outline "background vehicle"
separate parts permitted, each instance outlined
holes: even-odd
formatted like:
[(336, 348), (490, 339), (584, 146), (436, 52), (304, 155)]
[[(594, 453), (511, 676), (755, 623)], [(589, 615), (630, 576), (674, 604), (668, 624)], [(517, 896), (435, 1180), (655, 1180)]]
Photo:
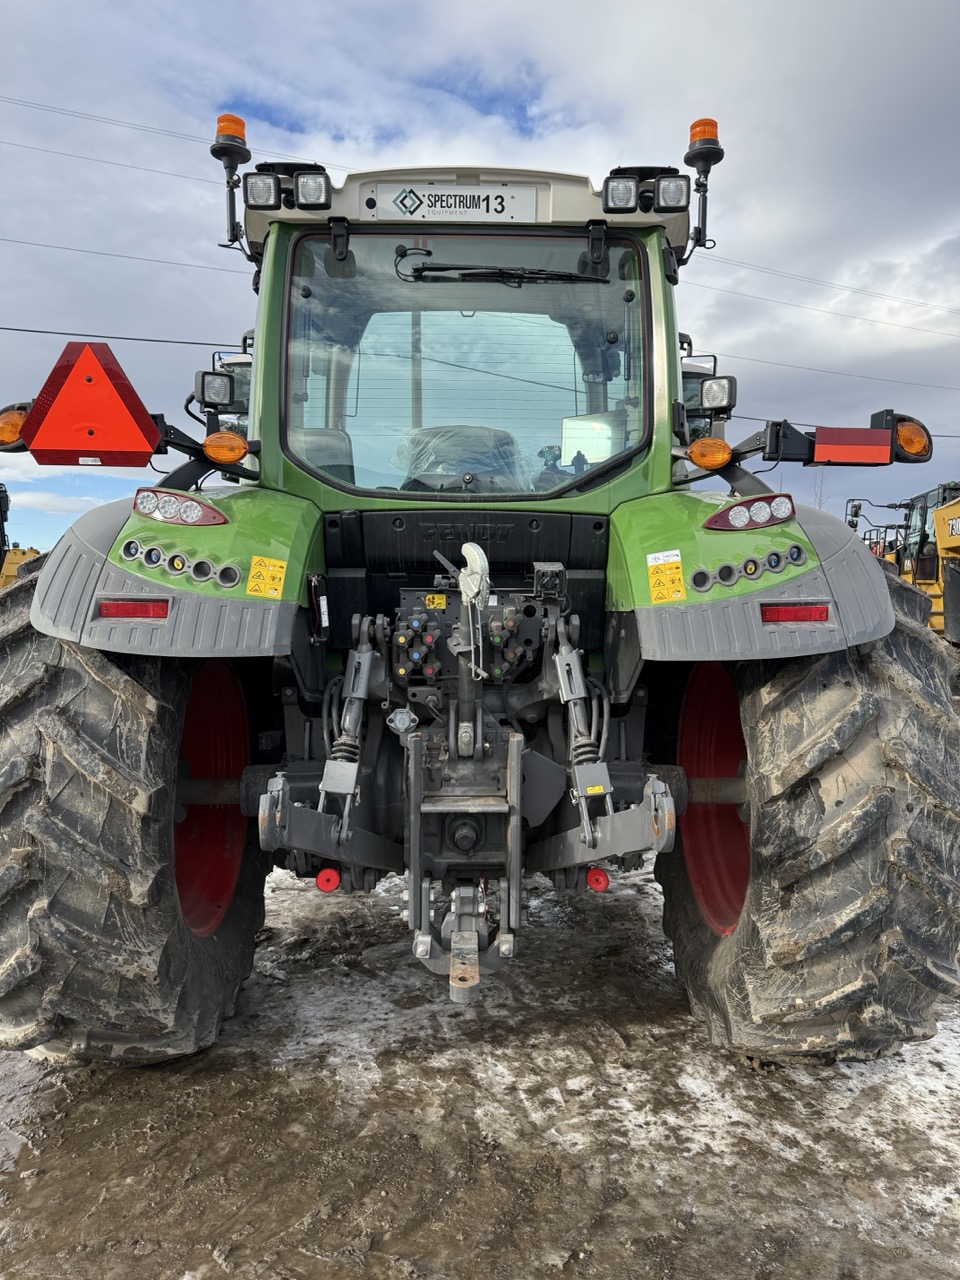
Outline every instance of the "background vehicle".
[[(882, 509), (905, 512), (899, 523), (866, 527), (860, 536), (875, 554), (895, 564), (898, 572), (905, 580), (926, 593), (931, 599), (930, 627), (952, 644), (960, 646), (960, 481), (943, 484), (900, 503), (886, 504)], [(857, 529), (865, 499), (854, 499), (847, 502), (846, 519), (852, 528)], [(880, 510), (881, 504), (870, 504)]]
[[(0, 590), (16, 580), (19, 565), (41, 554), (34, 548), (22, 548), (18, 542), (11, 543), (7, 529), (10, 505), (10, 499), (6, 486), (0, 483)], [(0, 452), (6, 444), (17, 441), (28, 411), (32, 402), (21, 402), (0, 408)]]
[(40, 554), (36, 548), (23, 548), (17, 542), (11, 543), (7, 531), (7, 521), (9, 513), (9, 495), (5, 485), (0, 484), (0, 590), (16, 580), (19, 566)]
[[(525, 881), (542, 872), (563, 890), (604, 889), (610, 874), (654, 856), (679, 975), (715, 1042), (761, 1058), (871, 1056), (933, 1031), (934, 997), (959, 986), (957, 725), (949, 697), (954, 655), (924, 626), (927, 598), (887, 574), (844, 522), (773, 492), (743, 465), (750, 457), (828, 465), (927, 460), (933, 447), (925, 427), (889, 409), (871, 415), (871, 429), (798, 429), (778, 420), (734, 446), (716, 436), (690, 439), (672, 297), (680, 265), (706, 241), (707, 175), (722, 156), (713, 120), (696, 122), (685, 162), (696, 171), (697, 221), (689, 226), (690, 180), (665, 165), (614, 169), (597, 192), (585, 178), (528, 171), (443, 169), (352, 174), (338, 190), (319, 164), (261, 164), (244, 175), (245, 228), (236, 221), (237, 168), (250, 159), (239, 118), (221, 117), (213, 152), (227, 171), (229, 238), (254, 262), (260, 298), (246, 431), (224, 430), (238, 400), (230, 369), (204, 370), (194, 390), (208, 433), (198, 442), (144, 408), (107, 347), (71, 343), (23, 427), (22, 441), (39, 461), (143, 462), (175, 448), (188, 457), (163, 483), (81, 517), (35, 577), (0, 597), (4, 773), (0, 917), (1, 1042), (63, 1058), (152, 1061), (209, 1045), (249, 969), (271, 860), (338, 892), (368, 892), (385, 873), (405, 875), (412, 951), (463, 1002), (519, 948)], [(716, 476), (717, 492), (690, 487)]]

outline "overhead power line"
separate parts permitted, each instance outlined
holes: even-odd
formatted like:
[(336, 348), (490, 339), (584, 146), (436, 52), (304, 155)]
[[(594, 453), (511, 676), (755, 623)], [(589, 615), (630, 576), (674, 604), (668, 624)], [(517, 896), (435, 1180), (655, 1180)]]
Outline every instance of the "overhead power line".
[(136, 171), (206, 183), (220, 187), (224, 185), (223, 180), (219, 180), (168, 171), (164, 171), (133, 164), (97, 157), (85, 156), (74, 153), (46, 148), (0, 139), (0, 145), (52, 155), (128, 169)]
[[(27, 108), (116, 127), (121, 127), (158, 136), (163, 136), (195, 143), (201, 143), (209, 147), (211, 139), (171, 130), (55, 106), (30, 101), (4, 95), (0, 95), (0, 102)], [(305, 157), (256, 149), (255, 154), (268, 158), (310, 163)], [(325, 168), (351, 172), (345, 165), (326, 164)]]
[(960, 334), (935, 330), (913, 325), (844, 313), (825, 308), (778, 299), (773, 299), (722, 287), (706, 285), (700, 282), (685, 279), (681, 282), (693, 287), (787, 307), (809, 311), (838, 318), (844, 318), (882, 326), (908, 330), (914, 332), (946, 337), (960, 342)]
[(801, 371), (909, 386), (920, 388), (960, 392), (960, 386), (927, 383), (860, 374), (769, 360), (753, 357), (747, 357), (719, 351), (715, 353), (719, 358), (736, 360)]
[(79, 331), (64, 331), (16, 326), (0, 325), (0, 331), (52, 336), (70, 337), (96, 340), (134, 342), (155, 344), (197, 346), (217, 350), (235, 350), (236, 342), (204, 342), (189, 340), (182, 340), (124, 335), (112, 335), (96, 334)]
[(148, 125), (138, 124), (100, 115), (20, 99), (0, 94), (0, 100), (9, 104), (60, 115), (114, 126), (130, 128), (143, 132), (195, 142), (209, 141), (197, 136)]
[(130, 255), (98, 250), (23, 240), (0, 236), (0, 243), (7, 243), (39, 248), (63, 251), (156, 264), (197, 269), (250, 276), (250, 272), (237, 269), (171, 260), (164, 260), (144, 256)]
[(698, 264), (704, 262), (715, 262), (829, 288), (907, 305), (960, 315), (960, 309), (884, 293), (841, 283), (822, 280), (805, 275), (729, 259), (712, 252), (697, 258)]
[[(153, 338), (128, 335), (112, 335), (94, 334), (76, 330), (65, 331), (5, 325), (0, 325), (0, 331), (43, 335), (73, 337), (109, 341), (139, 342), (174, 345), (200, 346), (216, 350), (233, 349), (236, 343), (224, 342), (205, 342), (164, 338)], [(717, 352), (718, 357), (807, 372), (930, 389), (960, 392), (960, 386), (933, 384), (832, 370), (737, 355), (731, 353)]]

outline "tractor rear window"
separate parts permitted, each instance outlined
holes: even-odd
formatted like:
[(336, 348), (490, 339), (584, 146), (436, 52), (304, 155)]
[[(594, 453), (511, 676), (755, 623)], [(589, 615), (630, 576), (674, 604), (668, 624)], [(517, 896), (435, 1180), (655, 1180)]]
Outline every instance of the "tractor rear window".
[(292, 281), (287, 373), (286, 446), (298, 460), (341, 485), (370, 490), (393, 490), (437, 494), (519, 496), (559, 490), (643, 443), (641, 321), (638, 254), (634, 246), (609, 244), (601, 264), (589, 263), (585, 237), (406, 235), (397, 230), (387, 235), (353, 235), (346, 258), (337, 259), (328, 240), (313, 236), (298, 242)]

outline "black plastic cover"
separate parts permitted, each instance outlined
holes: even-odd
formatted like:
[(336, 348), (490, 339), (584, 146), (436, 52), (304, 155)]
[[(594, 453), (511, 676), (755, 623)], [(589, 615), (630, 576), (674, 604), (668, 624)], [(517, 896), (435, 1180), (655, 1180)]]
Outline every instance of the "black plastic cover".
[(605, 516), (551, 512), (499, 511), (445, 508), (441, 510), (345, 511), (328, 514), (324, 520), (326, 575), (330, 607), (330, 646), (349, 649), (351, 615), (392, 614), (398, 606), (401, 588), (430, 587), (442, 567), (433, 554), (437, 550), (457, 567), (463, 566), (462, 544), (475, 541), (487, 555), (494, 590), (533, 590), (534, 562), (556, 562), (566, 567), (567, 606), (581, 617), (581, 644), (588, 649), (601, 645), (609, 524)]

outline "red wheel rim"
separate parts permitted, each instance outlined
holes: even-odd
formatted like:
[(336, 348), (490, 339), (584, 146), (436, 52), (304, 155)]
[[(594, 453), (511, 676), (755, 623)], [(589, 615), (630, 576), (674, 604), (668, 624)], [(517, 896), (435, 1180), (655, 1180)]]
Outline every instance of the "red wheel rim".
[[(744, 905), (750, 874), (750, 830), (733, 804), (698, 804), (689, 806), (680, 821), (686, 867), (696, 900), (709, 927), (719, 935), (729, 934), (736, 926)], [(687, 685), (681, 716), (677, 760), (689, 778), (719, 778), (739, 776), (746, 754), (737, 693), (723, 665), (715, 663), (697, 664)]]
[[(247, 820), (237, 805), (192, 805), (175, 829), (175, 875), (181, 910), (189, 929), (201, 939), (215, 933), (230, 906), (240, 870), (246, 839)], [(249, 762), (249, 730), (245, 700), (237, 676), (229, 664), (219, 659), (205, 662), (197, 674), (186, 709), (180, 753), (182, 773), (189, 778), (238, 778)]]

